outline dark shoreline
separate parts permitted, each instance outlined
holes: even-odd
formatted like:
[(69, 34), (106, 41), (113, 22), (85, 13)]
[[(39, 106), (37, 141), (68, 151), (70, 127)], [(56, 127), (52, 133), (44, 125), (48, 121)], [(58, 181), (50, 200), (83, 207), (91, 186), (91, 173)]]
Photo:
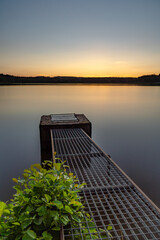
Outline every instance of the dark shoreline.
[(47, 86), (60, 85), (86, 85), (103, 86), (160, 86), (160, 82), (158, 83), (21, 83), (23, 84), (19, 83), (12, 83), (6, 84), (0, 83), (0, 86), (42, 86), (49, 85)]
[(130, 77), (97, 77), (93, 78), (89, 77), (88, 78), (84, 77), (59, 77), (61, 76), (55, 77), (46, 77), (42, 76), (38, 77), (23, 77), (8, 75), (0, 74), (0, 85), (38, 85), (67, 84), (95, 84), (100, 85), (98, 84), (125, 85), (138, 85), (159, 86), (160, 84), (160, 75), (149, 75), (141, 76), (136, 78)]

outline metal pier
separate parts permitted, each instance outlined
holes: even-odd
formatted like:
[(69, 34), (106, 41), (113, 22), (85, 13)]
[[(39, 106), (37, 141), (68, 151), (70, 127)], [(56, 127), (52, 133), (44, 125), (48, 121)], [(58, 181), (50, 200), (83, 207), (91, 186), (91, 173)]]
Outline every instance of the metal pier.
[[(110, 157), (103, 152), (81, 128), (65, 128), (63, 129), (51, 129), (52, 153), (56, 152), (56, 156), (66, 161), (66, 163), (69, 167), (69, 171), (74, 173), (77, 177), (80, 183), (85, 182), (86, 185), (80, 194), (86, 211), (91, 215), (98, 233), (98, 239), (126, 240), (155, 240), (160, 239), (160, 210), (152, 202), (134, 183), (113, 161)], [(83, 231), (82, 227), (75, 228), (71, 225), (68, 229), (64, 228), (64, 236), (65, 240), (88, 239), (92, 239), (91, 234), (93, 227), (89, 225), (86, 220), (86, 227), (89, 231)], [(112, 230), (110, 231), (112, 238), (108, 235), (107, 226), (112, 225)], [(101, 235), (100, 228), (104, 230)]]

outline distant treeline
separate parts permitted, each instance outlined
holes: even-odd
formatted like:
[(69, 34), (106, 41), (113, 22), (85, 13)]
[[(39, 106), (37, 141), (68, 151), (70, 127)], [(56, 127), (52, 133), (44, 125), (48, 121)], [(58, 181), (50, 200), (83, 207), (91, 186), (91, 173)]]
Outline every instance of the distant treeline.
[(25, 84), (52, 84), (57, 83), (55, 84), (62, 83), (78, 83), (82, 84), (84, 83), (91, 84), (89, 83), (99, 84), (97, 83), (105, 84), (109, 84), (107, 83), (114, 84), (133, 84), (152, 85), (160, 85), (160, 74), (158, 75), (146, 75), (135, 78), (131, 77), (93, 77), (95, 78), (90, 77), (86, 78), (87, 77), (63, 77), (59, 76), (55, 77), (46, 77), (42, 76), (32, 77), (24, 77), (8, 75), (0, 74), (0, 85), (6, 85)]

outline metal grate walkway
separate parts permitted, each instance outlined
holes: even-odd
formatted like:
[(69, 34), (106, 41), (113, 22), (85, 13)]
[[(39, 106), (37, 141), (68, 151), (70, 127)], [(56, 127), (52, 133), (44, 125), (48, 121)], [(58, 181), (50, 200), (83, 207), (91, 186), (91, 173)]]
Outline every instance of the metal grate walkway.
[[(160, 213), (158, 210), (144, 195), (114, 163), (92, 140), (83, 130), (79, 128), (73, 129), (55, 129), (51, 130), (52, 146), (52, 151), (57, 153), (57, 157), (58, 157), (66, 161), (66, 163), (69, 167), (69, 171), (74, 173), (77, 177), (80, 183), (85, 182), (86, 184), (85, 188), (81, 191), (82, 202), (85, 206), (85, 210), (90, 214), (95, 224), (94, 228), (96, 228), (98, 233), (98, 239), (126, 240), (155, 240), (160, 239)], [(92, 239), (91, 234), (93, 227), (89, 225), (86, 220), (85, 226), (89, 230), (85, 231), (80, 227), (75, 229), (72, 225), (68, 229), (64, 229), (64, 236), (66, 240), (83, 239)], [(112, 230), (110, 231), (112, 238), (108, 235), (107, 227), (110, 223)], [(103, 234), (102, 234), (99, 229), (104, 229)]]

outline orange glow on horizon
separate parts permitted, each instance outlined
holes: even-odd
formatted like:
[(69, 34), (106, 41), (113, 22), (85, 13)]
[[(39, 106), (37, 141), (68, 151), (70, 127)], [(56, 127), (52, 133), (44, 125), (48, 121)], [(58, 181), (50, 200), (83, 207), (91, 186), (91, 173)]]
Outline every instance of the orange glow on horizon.
[(3, 74), (7, 74), (16, 76), (29, 77), (43, 76), (46, 77), (66, 76), (71, 77), (86, 77), (90, 78), (105, 77), (138, 77), (144, 75), (160, 74), (160, 71), (149, 71), (143, 70), (145, 71), (139, 71), (135, 72), (130, 70), (124, 72), (117, 69), (117, 71), (113, 72), (109, 72), (108, 75), (105, 71), (103, 72), (99, 71), (95, 72), (95, 68), (93, 71), (91, 70), (87, 72), (88, 71), (74, 71), (74, 68), (73, 70), (63, 71), (63, 67), (62, 70), (53, 72), (54, 71), (48, 71), (42, 70), (42, 68), (38, 69), (40, 70), (36, 69), (34, 72), (34, 69), (28, 71), (20, 70), (12, 70), (0, 72)]
[(62, 53), (58, 52), (54, 54), (51, 50), (51, 52), (47, 52), (29, 53), (24, 56), (22, 53), (18, 53), (15, 59), (15, 53), (13, 52), (11, 57), (10, 52), (2, 54), (3, 62), (1, 65), (1, 73), (19, 76), (49, 76), (51, 77), (58, 76), (89, 77), (136, 77), (144, 75), (155, 74), (160, 74), (159, 61), (159, 55), (155, 56), (149, 55), (151, 56), (140, 54), (142, 53), (136, 54), (129, 52), (123, 50), (123, 56), (115, 51), (112, 51), (108, 49), (103, 49), (103, 47), (97, 46), (97, 48), (85, 49), (85, 51), (75, 50), (66, 51)]
[(59, 55), (53, 57), (52, 54), (50, 55), (47, 54), (43, 56), (39, 55), (29, 55), (24, 58), (24, 57), (20, 55), (16, 59), (7, 57), (5, 64), (1, 68), (1, 73), (13, 75), (18, 76), (29, 76), (27, 77), (36, 76), (48, 76), (52, 77), (57, 76), (62, 76), (85, 77), (136, 77), (149, 74), (159, 74), (160, 70), (157, 64), (151, 66), (148, 62), (144, 63), (141, 59), (134, 58), (126, 60), (128, 58), (120, 58), (108, 54), (108, 58), (101, 52), (96, 51), (93, 55), (89, 52), (76, 54), (72, 52), (63, 56)]

